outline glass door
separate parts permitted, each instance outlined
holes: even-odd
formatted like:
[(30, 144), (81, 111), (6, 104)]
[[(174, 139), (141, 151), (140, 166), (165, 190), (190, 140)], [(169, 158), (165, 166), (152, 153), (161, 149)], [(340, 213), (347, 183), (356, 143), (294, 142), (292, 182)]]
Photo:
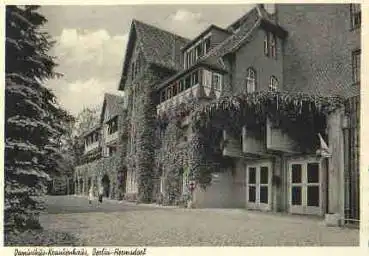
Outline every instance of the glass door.
[(250, 209), (269, 211), (271, 208), (271, 204), (272, 200), (271, 195), (271, 164), (259, 163), (261, 164), (249, 165), (247, 168), (247, 192), (246, 190), (247, 196), (246, 195), (247, 203), (247, 208)]
[(289, 206), (289, 210), (291, 213), (302, 214), (307, 214), (320, 215), (322, 212), (322, 185), (322, 174), (319, 162), (308, 161), (302, 162), (294, 162), (289, 164)]

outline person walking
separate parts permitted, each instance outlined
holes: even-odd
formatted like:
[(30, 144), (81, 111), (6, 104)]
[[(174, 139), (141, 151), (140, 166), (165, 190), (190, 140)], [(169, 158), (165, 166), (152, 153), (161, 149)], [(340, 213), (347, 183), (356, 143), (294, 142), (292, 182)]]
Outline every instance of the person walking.
[(100, 184), (98, 193), (99, 197), (99, 203), (102, 203), (103, 197), (103, 188)]
[(91, 186), (89, 190), (89, 194), (88, 201), (89, 199), (89, 204), (92, 204), (93, 196), (94, 196), (93, 193), (93, 186)]

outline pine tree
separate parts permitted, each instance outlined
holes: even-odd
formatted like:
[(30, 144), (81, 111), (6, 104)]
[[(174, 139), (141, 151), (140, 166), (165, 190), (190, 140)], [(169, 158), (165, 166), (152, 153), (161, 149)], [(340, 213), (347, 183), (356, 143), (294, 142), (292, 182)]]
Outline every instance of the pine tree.
[(56, 101), (55, 95), (43, 85), (47, 80), (54, 78), (59, 75), (54, 71), (56, 64), (53, 57), (49, 56), (48, 52), (53, 44), (48, 34), (40, 30), (47, 20), (38, 13), (38, 6), (6, 6), (6, 65), (5, 110), (5, 154), (4, 217), (4, 229), (6, 233), (12, 231), (22, 231), (26, 229), (39, 227), (38, 216), (43, 207), (39, 196), (44, 194), (50, 176), (56, 169), (59, 150), (60, 137), (64, 131), (65, 120), (69, 118), (68, 114), (60, 108)]

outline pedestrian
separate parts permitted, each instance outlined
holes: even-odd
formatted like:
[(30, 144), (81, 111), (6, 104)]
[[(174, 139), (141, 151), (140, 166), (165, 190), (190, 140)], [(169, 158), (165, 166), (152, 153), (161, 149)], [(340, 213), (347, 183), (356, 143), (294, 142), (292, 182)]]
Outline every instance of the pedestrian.
[(99, 202), (102, 203), (103, 197), (103, 187), (101, 186), (99, 186), (99, 193), (98, 191), (99, 197)]
[(89, 199), (88, 197), (89, 201), (89, 204), (92, 204), (93, 196), (93, 186), (91, 186), (89, 190)]

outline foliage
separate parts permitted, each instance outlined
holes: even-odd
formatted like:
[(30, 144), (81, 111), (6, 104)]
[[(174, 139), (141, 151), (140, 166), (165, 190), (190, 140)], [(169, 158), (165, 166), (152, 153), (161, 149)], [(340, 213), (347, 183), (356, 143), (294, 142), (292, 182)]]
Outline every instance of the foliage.
[[(276, 125), (298, 142), (303, 150), (309, 150), (315, 141), (317, 132), (324, 134), (326, 115), (338, 107), (342, 106), (343, 102), (341, 98), (332, 96), (328, 97), (298, 93), (263, 91), (250, 94), (243, 94), (223, 97), (216, 101), (211, 102), (196, 109), (192, 117), (193, 126), (195, 130), (205, 129), (210, 127), (229, 130), (232, 134), (240, 134), (242, 126), (247, 125), (249, 130), (260, 131), (261, 128), (265, 127), (266, 117), (270, 119), (274, 125)], [(308, 138), (305, 136), (312, 136)]]
[(53, 44), (48, 34), (39, 30), (47, 20), (37, 12), (38, 6), (28, 6), (22, 7), (6, 6), (6, 51), (5, 124), (5, 191), (4, 220), (5, 232), (21, 230), (37, 227), (39, 212), (43, 209), (42, 205), (35, 196), (45, 194), (48, 178), (57, 168), (58, 164), (56, 160), (60, 157), (60, 137), (65, 131), (65, 122), (70, 119), (69, 114), (60, 108), (53, 93), (42, 84), (48, 79), (54, 78), (60, 75), (53, 71), (56, 65), (53, 58), (47, 54)]
[(68, 233), (62, 232), (57, 232), (44, 230), (40, 229), (41, 230), (30, 230), (20, 233), (14, 233), (6, 234), (4, 238), (4, 242), (5, 246), (80, 246), (79, 242), (77, 238)]
[(82, 134), (88, 131), (99, 124), (100, 120), (100, 106), (96, 106), (91, 108), (86, 107), (81, 111), (77, 114), (75, 123), (74, 124), (74, 130), (73, 128), (74, 133), (73, 136), (77, 137), (81, 137)]
[[(266, 116), (276, 125), (300, 143), (303, 150), (309, 150), (315, 142), (317, 132), (324, 134), (326, 115), (338, 107), (342, 106), (342, 100), (338, 97), (326, 97), (296, 93), (263, 91), (250, 94), (243, 94), (232, 96), (224, 96), (219, 99), (211, 101), (205, 104), (201, 104), (195, 99), (176, 106), (162, 113), (157, 120), (158, 134), (165, 134), (158, 145), (162, 152), (157, 155), (157, 165), (163, 166), (165, 171), (173, 176), (169, 182), (175, 185), (177, 171), (185, 163), (190, 167), (191, 179), (196, 180), (201, 187), (205, 188), (211, 181), (211, 173), (226, 170), (230, 163), (222, 155), (220, 147), (222, 137), (221, 132), (225, 130), (237, 136), (241, 133), (242, 126), (247, 125), (248, 131), (253, 132), (255, 136), (264, 136)], [(185, 148), (178, 148), (178, 141), (181, 128), (179, 124), (187, 115), (191, 118), (193, 136)], [(167, 186), (168, 191), (174, 191), (174, 187)], [(183, 163), (183, 155), (187, 155)]]

